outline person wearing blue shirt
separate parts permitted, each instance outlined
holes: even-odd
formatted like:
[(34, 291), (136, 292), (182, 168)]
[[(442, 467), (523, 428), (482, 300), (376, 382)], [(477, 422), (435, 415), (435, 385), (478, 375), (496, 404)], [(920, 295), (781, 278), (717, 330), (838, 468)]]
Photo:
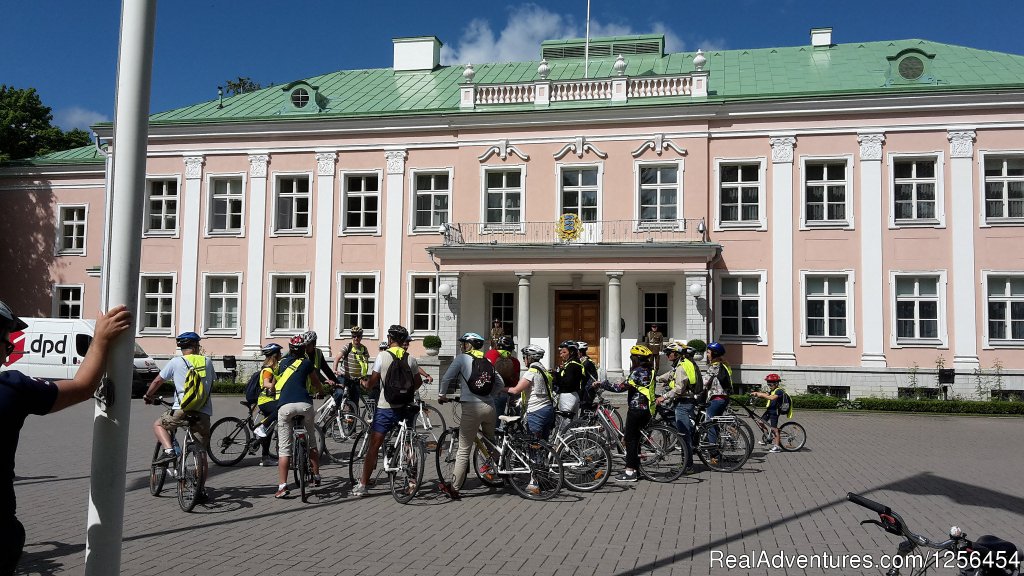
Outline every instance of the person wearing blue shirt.
[(292, 418), (300, 415), (304, 417), (304, 425), (307, 439), (310, 439), (309, 455), (314, 487), (322, 484), (319, 472), (318, 452), (315, 445), (314, 421), (315, 417), (312, 400), (307, 387), (308, 381), (323, 394), (323, 387), (319, 376), (320, 370), (308, 355), (308, 338), (304, 335), (292, 337), (289, 346), (290, 353), (280, 362), (276, 386), (280, 391), (278, 401), (279, 484), (274, 498), (283, 498), (289, 494), (287, 481), (290, 465), (292, 433), (293, 429)]

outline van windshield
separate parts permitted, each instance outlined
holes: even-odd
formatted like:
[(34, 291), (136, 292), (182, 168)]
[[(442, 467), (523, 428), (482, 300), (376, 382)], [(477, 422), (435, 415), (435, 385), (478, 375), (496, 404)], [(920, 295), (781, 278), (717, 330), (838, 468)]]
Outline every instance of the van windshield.
[(144, 358), (149, 356), (137, 343), (134, 346), (134, 358)]

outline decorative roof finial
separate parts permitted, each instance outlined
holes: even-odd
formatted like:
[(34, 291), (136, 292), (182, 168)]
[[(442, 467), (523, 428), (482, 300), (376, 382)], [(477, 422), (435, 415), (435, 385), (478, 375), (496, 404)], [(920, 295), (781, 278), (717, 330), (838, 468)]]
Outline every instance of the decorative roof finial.
[(619, 54), (616, 59), (613, 65), (613, 68), (617, 76), (623, 76), (626, 68), (626, 62), (621, 54)]
[(539, 77), (543, 80), (547, 80), (549, 76), (550, 72), (550, 67), (546, 59), (542, 59), (537, 69)]
[(707, 62), (707, 59), (701, 49), (698, 49), (697, 53), (693, 60), (695, 71), (702, 71)]
[(469, 83), (472, 83), (475, 76), (475, 71), (472, 64), (468, 63), (465, 67), (463, 74), (465, 81)]

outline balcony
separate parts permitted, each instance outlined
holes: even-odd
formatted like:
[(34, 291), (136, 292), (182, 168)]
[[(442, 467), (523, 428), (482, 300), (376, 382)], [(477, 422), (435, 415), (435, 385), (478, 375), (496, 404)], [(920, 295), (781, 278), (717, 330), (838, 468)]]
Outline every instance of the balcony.
[(513, 247), (532, 246), (607, 245), (640, 245), (657, 244), (706, 243), (701, 226), (702, 219), (677, 219), (656, 221), (634, 220), (616, 220), (585, 222), (576, 221), (575, 225), (567, 226), (561, 221), (510, 222), (506, 223), (455, 223), (442, 225), (443, 246), (509, 246)]

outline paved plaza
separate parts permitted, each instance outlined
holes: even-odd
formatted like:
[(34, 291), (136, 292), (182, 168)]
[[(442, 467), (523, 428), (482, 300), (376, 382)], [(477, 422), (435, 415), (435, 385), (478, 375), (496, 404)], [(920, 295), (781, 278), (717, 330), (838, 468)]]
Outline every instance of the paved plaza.
[[(162, 411), (133, 399), (121, 573), (134, 575), (373, 574), (514, 575), (550, 574), (681, 575), (732, 574), (879, 574), (885, 571), (854, 568), (727, 568), (722, 562), (739, 555), (815, 555), (832, 564), (867, 555), (875, 562), (895, 550), (896, 540), (875, 527), (858, 525), (872, 513), (845, 501), (847, 491), (861, 492), (894, 508), (917, 531), (939, 539), (955, 523), (973, 537), (990, 532), (1024, 546), (1024, 461), (1021, 457), (1024, 419), (811, 412), (795, 414), (808, 431), (808, 446), (800, 453), (768, 454), (759, 445), (743, 470), (728, 474), (702, 471), (671, 484), (608, 484), (596, 494), (563, 493), (552, 502), (533, 502), (468, 481), (462, 502), (450, 502), (435, 490), (432, 454), (425, 475), (432, 485), (408, 505), (398, 505), (384, 487), (361, 499), (348, 497), (347, 467), (324, 466), (325, 485), (308, 505), (297, 499), (275, 500), (276, 469), (259, 468), (254, 457), (233, 468), (212, 467), (209, 485), (215, 500), (188, 515), (179, 510), (172, 486), (156, 499), (148, 491), (148, 467), (153, 445), (151, 423)], [(31, 417), (23, 430), (16, 468), (19, 517), (26, 526), (27, 544), (19, 574), (83, 574), (92, 408), (91, 402), (51, 417)], [(237, 396), (215, 396), (216, 417), (241, 414)]]

